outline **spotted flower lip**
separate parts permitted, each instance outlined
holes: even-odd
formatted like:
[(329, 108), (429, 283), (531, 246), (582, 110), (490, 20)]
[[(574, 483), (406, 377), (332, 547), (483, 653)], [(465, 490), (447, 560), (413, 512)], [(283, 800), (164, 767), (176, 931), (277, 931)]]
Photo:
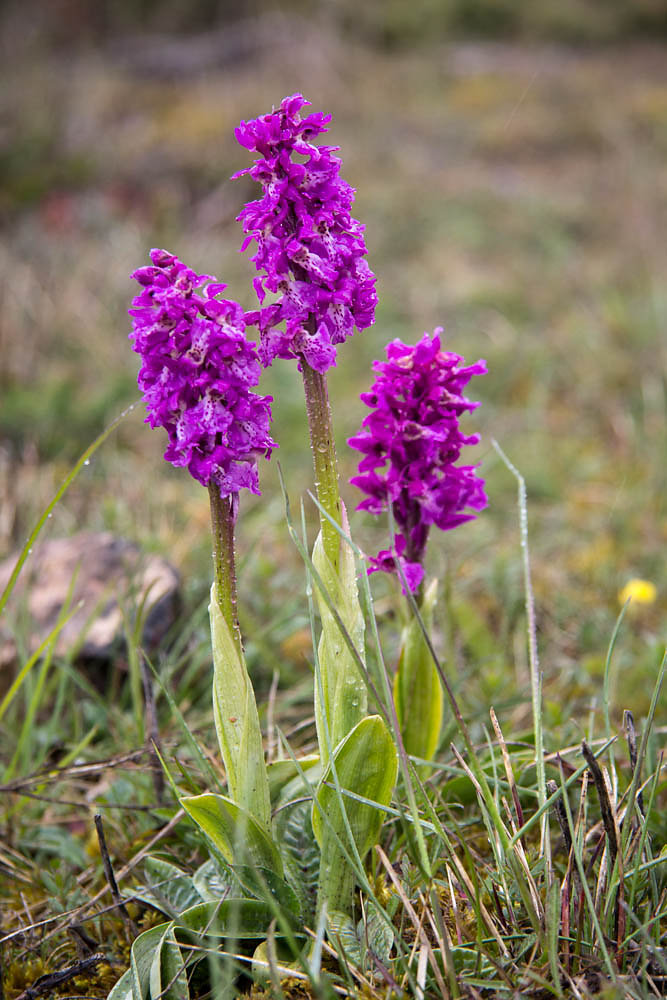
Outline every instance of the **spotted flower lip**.
[(357, 329), (365, 329), (374, 322), (376, 302), (375, 278), (365, 259), (364, 226), (350, 215), (355, 190), (339, 176), (341, 160), (334, 155), (338, 147), (314, 144), (313, 139), (327, 131), (332, 116), (317, 112), (301, 116), (301, 110), (310, 103), (299, 93), (286, 97), (277, 110), (250, 121), (242, 121), (235, 131), (239, 144), (259, 155), (253, 166), (240, 171), (234, 177), (248, 175), (263, 187), (262, 197), (245, 205), (239, 216), (246, 234), (242, 251), (254, 242), (257, 250), (252, 258), (259, 275), (253, 283), (261, 307), (246, 318), (260, 329), (259, 358), (268, 367), (275, 358), (304, 358), (310, 366), (322, 373), (336, 363), (336, 347)]
[(423, 576), (422, 562), (431, 525), (446, 531), (474, 518), (488, 503), (483, 480), (476, 474), (476, 466), (456, 465), (465, 446), (479, 443), (479, 434), (464, 435), (459, 426), (460, 415), (480, 405), (463, 396), (463, 390), (473, 376), (486, 373), (486, 363), (481, 360), (467, 367), (459, 355), (441, 351), (440, 336), (443, 328), (436, 328), (432, 336), (427, 333), (413, 346), (396, 339), (387, 346), (387, 362), (373, 362), (377, 378), (370, 391), (362, 394), (361, 399), (372, 410), (363, 420), (361, 432), (349, 439), (347, 444), (362, 453), (358, 474), (349, 481), (368, 495), (357, 507), (377, 515), (390, 508), (397, 528), (394, 552), (385, 550), (372, 560), (370, 573), (377, 569), (395, 573), (399, 562), (411, 591), (417, 589)]
[(143, 359), (137, 381), (144, 395), (148, 424), (165, 428), (170, 440), (164, 457), (175, 466), (186, 466), (195, 479), (207, 487), (212, 482), (218, 486), (222, 497), (231, 496), (243, 488), (259, 494), (257, 460), (262, 454), (268, 458), (276, 446), (270, 435), (271, 396), (260, 396), (250, 390), (259, 380), (261, 369), (253, 344), (245, 339), (246, 318), (239, 303), (218, 297), (226, 286), (211, 276), (197, 274), (166, 250), (152, 249), (151, 264), (135, 271), (131, 276), (142, 286), (129, 311), (134, 325), (130, 337), (134, 349)]

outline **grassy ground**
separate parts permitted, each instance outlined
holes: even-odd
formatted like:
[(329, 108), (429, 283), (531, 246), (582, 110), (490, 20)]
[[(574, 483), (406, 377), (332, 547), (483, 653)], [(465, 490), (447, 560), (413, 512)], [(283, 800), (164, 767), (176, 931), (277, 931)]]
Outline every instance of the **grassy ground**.
[[(247, 163), (232, 128), (297, 90), (334, 115), (333, 141), (342, 146), (346, 177), (357, 189), (357, 216), (364, 220), (380, 298), (377, 325), (343, 347), (330, 387), (344, 475), (354, 472), (344, 443), (364, 415), (357, 397), (389, 338), (413, 339), (442, 324), (447, 347), (490, 366), (476, 391), (483, 404), (474, 417), (491, 506), (478, 521), (431, 545), (431, 569), (447, 575), (451, 596), (437, 632), (474, 740), (483, 741), (492, 704), (508, 740), (531, 740), (531, 716), (515, 482), (490, 445), (494, 437), (526, 478), (543, 690), (546, 752), (578, 746), (583, 735), (605, 736), (602, 690), (606, 650), (619, 611), (618, 590), (632, 577), (647, 578), (659, 588), (656, 602), (628, 610), (608, 678), (613, 733), (629, 708), (640, 721), (648, 710), (665, 640), (665, 372), (667, 174), (667, 62), (664, 49), (645, 44), (590, 51), (535, 44), (459, 43), (383, 55), (302, 24), (247, 62), (191, 72), (187, 39), (161, 76), (159, 53), (150, 73), (132, 46), (32, 54), (17, 41), (8, 54), (2, 97), (0, 325), (0, 554), (20, 545), (71, 463), (100, 429), (137, 396), (125, 313), (133, 290), (127, 276), (154, 246), (165, 246), (199, 270), (215, 272), (248, 305), (251, 264), (238, 255), (237, 211), (253, 188), (228, 177)], [(76, 961), (76, 941), (54, 917), (93, 899), (106, 888), (90, 813), (102, 811), (116, 868), (132, 862), (174, 812), (156, 803), (152, 777), (138, 756), (144, 737), (141, 709), (120, 663), (113, 664), (102, 695), (66, 661), (28, 679), (0, 725), (4, 774), (0, 813), (3, 910), (5, 997), (13, 1000), (43, 972)], [(144, 427), (136, 409), (83, 471), (49, 523), (49, 534), (108, 527), (170, 557), (183, 572), (186, 604), (176, 646), (157, 657), (164, 682), (201, 741), (212, 752), (205, 600), (209, 569), (206, 495), (161, 460), (161, 436)], [(287, 536), (275, 465), (263, 470), (263, 498), (245, 503), (239, 527), (241, 616), (250, 666), (262, 697), (279, 671), (275, 715), (287, 730), (308, 721), (311, 679), (302, 565)], [(304, 413), (297, 373), (285, 362), (268, 372), (264, 389), (275, 396), (275, 435), (294, 508), (311, 481)], [(122, 929), (103, 894), (84, 928), (123, 962)], [(196, 770), (166, 697), (158, 693), (162, 745)], [(395, 597), (384, 580), (373, 583), (390, 663), (396, 646)], [(183, 864), (193, 864), (200, 845), (182, 822), (160, 841)], [(356, 541), (372, 552), (383, 542), (378, 526), (359, 515), (351, 523)], [(664, 699), (658, 708), (646, 764), (655, 769), (666, 723)], [(655, 809), (654, 850), (665, 844), (667, 829)], [(82, 980), (81, 991), (103, 996), (103, 985)]]

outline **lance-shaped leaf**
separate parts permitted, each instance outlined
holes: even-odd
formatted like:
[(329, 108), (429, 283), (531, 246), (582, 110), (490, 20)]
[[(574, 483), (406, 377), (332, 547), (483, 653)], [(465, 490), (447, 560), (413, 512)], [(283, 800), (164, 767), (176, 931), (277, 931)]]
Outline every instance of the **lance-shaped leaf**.
[(214, 585), (211, 589), (211, 598), (209, 606), (214, 667), (213, 690), (214, 717), (220, 749), (227, 774), (230, 798), (255, 818), (268, 834), (271, 822), (269, 788), (254, 690), (243, 658), (239, 653), (228, 625), (217, 603)]
[[(345, 856), (343, 848), (354, 858), (355, 849), (360, 861), (377, 841), (385, 813), (383, 807), (389, 806), (396, 778), (398, 765), (397, 752), (391, 735), (380, 716), (371, 716), (362, 720), (337, 747), (318, 787), (312, 813), (313, 829), (321, 850), (319, 906), (326, 904), (328, 912), (350, 913), (356, 872)], [(335, 768), (339, 790), (336, 786), (332, 764)], [(348, 827), (354, 842), (354, 848), (350, 842)], [(351, 792), (356, 798), (344, 793)]]
[(174, 933), (174, 925), (167, 926), (159, 946), (156, 950), (150, 970), (149, 982), (150, 996), (151, 1000), (188, 1000), (190, 994), (184, 959)]
[(279, 875), (267, 868), (251, 867), (247, 865), (227, 865), (217, 857), (212, 857), (197, 869), (192, 878), (192, 883), (197, 891), (196, 905), (201, 902), (210, 903), (218, 902), (222, 899), (245, 899), (256, 898), (265, 902), (270, 895), (285, 909), (297, 914), (301, 909), (298, 896), (294, 889)]
[(319, 754), (310, 754), (299, 758), (298, 762), (290, 759), (277, 760), (267, 764), (267, 772), (272, 803), (276, 803), (286, 786), (295, 779), (299, 777), (300, 772), (306, 772), (319, 764)]
[[(280, 921), (275, 922), (275, 909), (268, 903), (254, 899), (227, 899), (217, 902), (201, 903), (184, 912), (180, 917), (176, 927), (179, 932), (187, 932), (192, 935), (210, 937), (255, 938), (266, 936), (270, 925), (274, 923), (276, 936), (282, 936), (285, 932)], [(298, 931), (303, 926), (296, 915), (289, 913), (284, 913), (285, 926), (288, 931)]]
[(173, 931), (174, 923), (170, 922), (153, 927), (139, 935), (133, 943), (130, 956), (130, 967), (117, 982), (108, 995), (107, 1000), (174, 1000), (187, 1000), (189, 996), (188, 982), (181, 953)]
[(267, 869), (281, 876), (283, 872), (281, 857), (275, 842), (251, 814), (226, 797), (211, 792), (199, 795), (180, 798), (180, 804), (201, 828), (213, 845), (230, 865), (245, 865), (260, 869)]
[(203, 900), (194, 882), (193, 877), (170, 863), (156, 857), (146, 857), (143, 863), (145, 880), (143, 888), (132, 890), (131, 897), (148, 903), (172, 919), (184, 910)]
[[(402, 631), (400, 658), (394, 684), (394, 697), (404, 745), (407, 753), (426, 760), (432, 759), (438, 747), (443, 718), (443, 695), (440, 679), (418, 620), (414, 618)], [(433, 580), (426, 589), (420, 608), (421, 616), (426, 630), (431, 634), (433, 622), (433, 613), (437, 595), (437, 581)]]
[[(358, 663), (348, 644), (348, 639), (363, 661), (364, 653), (364, 620), (359, 601), (353, 552), (348, 544), (342, 539), (340, 545), (339, 572), (335, 570), (325, 552), (321, 531), (314, 545), (312, 561), (330, 602), (322, 593), (319, 583), (314, 584), (320, 613), (322, 630), (318, 648), (321, 690), (317, 678), (315, 685), (315, 714), (318, 739), (322, 761), (326, 764), (329, 757), (325, 723), (328, 727), (330, 746), (334, 749), (340, 742), (367, 713), (367, 693), (366, 684)], [(342, 630), (331, 610), (332, 605), (340, 619)], [(347, 530), (347, 521), (343, 510), (343, 527)]]
[(281, 847), (281, 851), (286, 874), (298, 897), (300, 911), (305, 924), (312, 927), (315, 919), (318, 880), (320, 868), (320, 851), (313, 832), (311, 818), (312, 802), (310, 798), (302, 798), (281, 808), (276, 817), (275, 824), (275, 836)]
[(134, 1000), (132, 981), (132, 974), (131, 969), (128, 969), (115, 984), (107, 996), (107, 1000)]
[(240, 898), (246, 898), (246, 892), (229, 865), (221, 863), (218, 858), (214, 856), (205, 861), (193, 874), (192, 881), (199, 895), (200, 901), (213, 902), (223, 899)]

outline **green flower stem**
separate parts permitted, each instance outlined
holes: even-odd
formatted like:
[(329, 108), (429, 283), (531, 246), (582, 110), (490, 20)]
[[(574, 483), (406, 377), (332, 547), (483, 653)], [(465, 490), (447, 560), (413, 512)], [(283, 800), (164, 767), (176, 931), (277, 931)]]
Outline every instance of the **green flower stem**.
[[(314, 370), (302, 357), (301, 364), (315, 473), (316, 489), (319, 502), (327, 513), (337, 524), (341, 524), (341, 506), (338, 477), (338, 469), (326, 379), (323, 374)], [(337, 571), (339, 562), (339, 535), (333, 525), (320, 514), (324, 551), (333, 566)]]
[(212, 482), (208, 486), (209, 491), (213, 545), (213, 555), (216, 598), (221, 612), (229, 628), (239, 655), (242, 656), (242, 642), (237, 613), (236, 581), (234, 547), (234, 534), (233, 497), (221, 498), (218, 487)]
[(211, 591), (210, 613), (213, 657), (213, 704), (215, 724), (222, 758), (227, 775), (230, 801), (234, 808), (241, 807), (270, 837), (271, 821), (269, 786), (264, 756), (261, 730), (253, 686), (246, 667), (237, 615), (236, 582), (234, 552), (234, 529), (237, 496), (221, 498), (218, 490), (212, 483), (209, 487), (213, 543), (214, 581)]

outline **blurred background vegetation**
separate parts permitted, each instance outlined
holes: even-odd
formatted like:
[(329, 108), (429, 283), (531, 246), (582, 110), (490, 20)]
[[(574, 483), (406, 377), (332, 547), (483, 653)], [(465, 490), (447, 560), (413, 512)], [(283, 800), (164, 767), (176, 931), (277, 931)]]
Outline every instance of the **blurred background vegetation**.
[(667, 31), (667, 10), (663, 0), (545, 0), (539, 4), (526, 0), (419, 0), (410, 4), (402, 0), (368, 0), (362, 6), (352, 0), (246, 0), (242, 3), (226, 0), (100, 0), (52, 0), (47, 5), (37, 0), (15, 5), (33, 15), (31, 29), (50, 42), (66, 44), (104, 40), (114, 35), (148, 29), (163, 32), (190, 32), (238, 22), (240, 18), (278, 12), (308, 18), (326, 16), (341, 34), (355, 37), (380, 48), (402, 47), (455, 37), (540, 38), (584, 44), (614, 41), (632, 36), (652, 38)]
[[(647, 704), (658, 661), (665, 608), (665, 353), (667, 246), (667, 4), (662, 0), (339, 0), (230, 3), (219, 0), (25, 0), (3, 3), (0, 18), (4, 86), (0, 100), (0, 557), (19, 545), (74, 458), (137, 393), (126, 311), (134, 290), (128, 276), (154, 246), (165, 246), (193, 266), (229, 282), (229, 294), (250, 307), (252, 264), (238, 253), (241, 233), (234, 217), (255, 191), (247, 179), (228, 180), (249, 161), (232, 133), (240, 118), (254, 118), (296, 90), (334, 116), (331, 141), (341, 146), (345, 177), (357, 190), (356, 214), (364, 223), (380, 297), (377, 324), (342, 347), (330, 385), (344, 477), (355, 468), (344, 442), (364, 417), (358, 394), (371, 380), (371, 363), (393, 336), (412, 341), (439, 324), (445, 327), (445, 346), (490, 367), (470, 393), (484, 403), (468, 423), (484, 437), (476, 455), (487, 481), (491, 507), (472, 525), (432, 540), (432, 571), (448, 568), (453, 594), (449, 624), (465, 706), (472, 713), (514, 704), (521, 721), (527, 687), (516, 485), (490, 446), (495, 437), (526, 478), (548, 721), (556, 725), (598, 692), (606, 647), (619, 608), (617, 592), (630, 577), (643, 576), (658, 585), (659, 601), (629, 614), (617, 660), (614, 704), (641, 712)], [(163, 438), (142, 425), (137, 409), (79, 479), (50, 522), (53, 535), (108, 527), (169, 556), (184, 573), (188, 609), (206, 593), (209, 568), (206, 494), (162, 460)], [(255, 670), (269, 683), (280, 648), (281, 671), (303, 671), (303, 569), (287, 538), (276, 467), (262, 469), (263, 498), (245, 498), (239, 528), (242, 615)], [(275, 436), (295, 511), (312, 478), (298, 373), (282, 362), (266, 374), (263, 389), (275, 396)], [(352, 521), (356, 539), (371, 552), (383, 543), (383, 527), (360, 515)], [(380, 611), (393, 605), (389, 581), (375, 580)], [(360, 499), (347, 487), (348, 507)]]

